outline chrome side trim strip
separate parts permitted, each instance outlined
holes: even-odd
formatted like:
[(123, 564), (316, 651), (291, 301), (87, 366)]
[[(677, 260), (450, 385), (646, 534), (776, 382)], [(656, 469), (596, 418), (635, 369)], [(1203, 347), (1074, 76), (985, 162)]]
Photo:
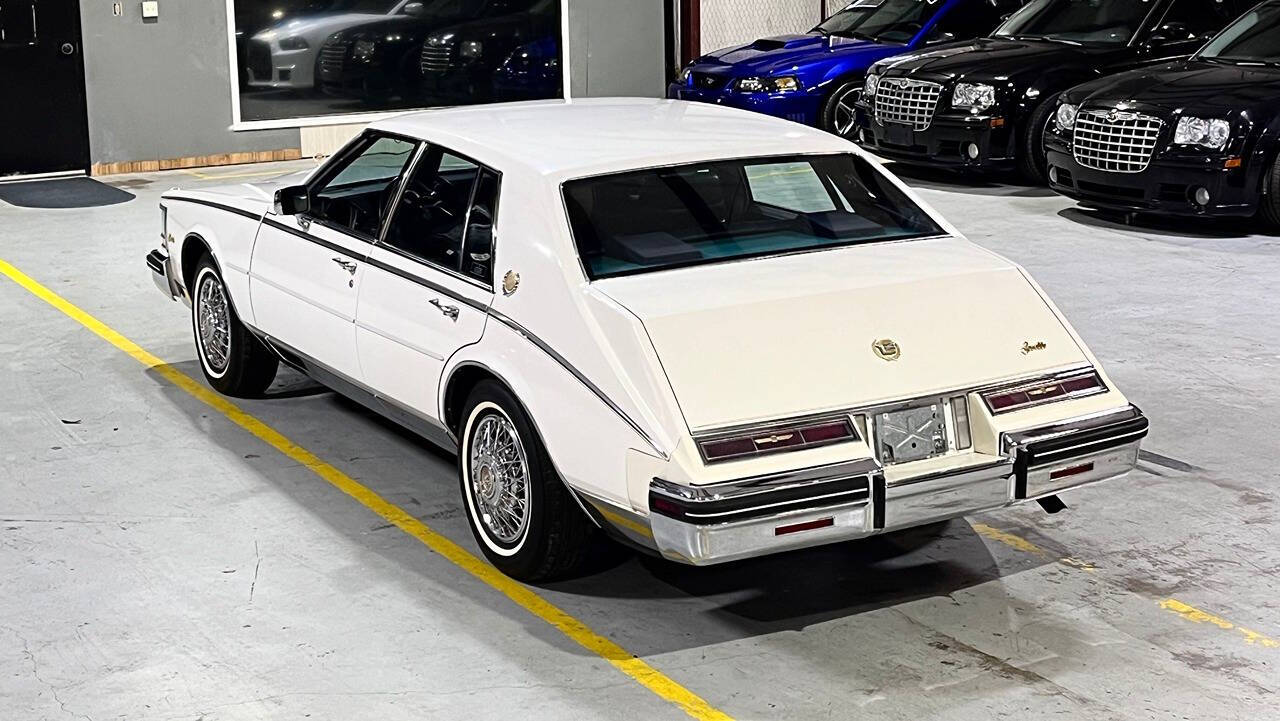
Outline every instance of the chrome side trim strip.
[(490, 307), (487, 311), (489, 316), (505, 325), (531, 342), (560, 365), (610, 408), (614, 413), (631, 427), (664, 461), (670, 459), (669, 454), (661, 449), (656, 441), (628, 414), (611, 399), (595, 384), (548, 344), (516, 321)]

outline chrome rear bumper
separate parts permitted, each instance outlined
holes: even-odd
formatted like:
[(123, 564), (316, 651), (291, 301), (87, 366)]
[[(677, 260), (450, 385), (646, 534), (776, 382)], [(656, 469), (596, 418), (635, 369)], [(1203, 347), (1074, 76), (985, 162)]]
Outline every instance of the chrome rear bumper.
[(904, 529), (1032, 500), (1121, 475), (1135, 467), (1140, 443), (1147, 432), (1148, 421), (1135, 406), (1120, 410), (1004, 435), (1000, 441), (1002, 456), (987, 456), (992, 461), (949, 472), (888, 483), (880, 463), (867, 459), (700, 487), (678, 485), (654, 478), (650, 487), (650, 524), (656, 548), (667, 558), (696, 565), (706, 565), (874, 535), (887, 530)]

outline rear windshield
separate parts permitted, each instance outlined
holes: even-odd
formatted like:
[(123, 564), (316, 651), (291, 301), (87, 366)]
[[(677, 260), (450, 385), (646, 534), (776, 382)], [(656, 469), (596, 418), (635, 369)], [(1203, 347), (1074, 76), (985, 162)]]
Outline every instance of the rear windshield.
[(918, 206), (864, 159), (851, 155), (840, 155), (757, 158), (719, 161), (653, 169), (575, 180), (564, 184), (565, 202), (574, 239), (588, 277), (599, 279), (716, 262), (942, 234), (943, 230)]

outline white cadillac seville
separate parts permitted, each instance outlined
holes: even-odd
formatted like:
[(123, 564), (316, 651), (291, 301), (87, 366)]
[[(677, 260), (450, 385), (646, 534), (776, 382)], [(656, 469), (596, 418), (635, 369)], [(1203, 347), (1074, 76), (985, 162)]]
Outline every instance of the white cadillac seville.
[(283, 362), (459, 453), (461, 491), (478, 544), (497, 567), (516, 578), (537, 579), (570, 572), (599, 531), (681, 562), (708, 564), (871, 535), (1032, 500), (1059, 511), (1058, 492), (1123, 474), (1134, 467), (1148, 421), (1114, 386), (1076, 333), (1022, 268), (969, 242), (881, 166), (845, 140), (789, 122), (727, 108), (675, 101), (603, 99), (528, 103), (429, 111), (375, 123), (317, 170), (285, 182), (165, 193), (163, 243), (147, 260), (162, 291), (191, 305), (196, 349), (209, 384), (228, 395), (262, 394)]

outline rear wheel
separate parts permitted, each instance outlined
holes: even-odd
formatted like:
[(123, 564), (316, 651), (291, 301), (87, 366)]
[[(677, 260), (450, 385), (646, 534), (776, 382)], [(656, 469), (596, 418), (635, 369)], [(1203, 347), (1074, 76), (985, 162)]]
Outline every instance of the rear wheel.
[(556, 473), (542, 443), (520, 404), (504, 386), (488, 379), (477, 384), (464, 406), (459, 458), (461, 487), (472, 532), (488, 560), (505, 574), (522, 581), (537, 581), (569, 575), (581, 568), (594, 541), (597, 531)]
[(856, 131), (856, 114), (854, 105), (861, 96), (863, 85), (863, 79), (859, 78), (843, 82), (829, 96), (823, 106), (822, 115), (820, 120), (822, 129), (845, 138), (850, 138)]
[(1280, 156), (1277, 156), (1273, 161), (1266, 179), (1265, 191), (1259, 201), (1259, 212), (1262, 218), (1272, 231), (1280, 230)]
[(278, 358), (242, 324), (232, 305), (224, 282), (211, 257), (205, 253), (197, 263), (191, 288), (193, 330), (201, 368), (210, 385), (223, 394), (239, 397), (258, 397), (271, 385), (278, 369)]
[(1034, 109), (1020, 139), (1018, 162), (1019, 172), (1025, 180), (1038, 185), (1045, 185), (1047, 181), (1047, 163), (1044, 146), (1044, 135), (1057, 106), (1060, 93), (1055, 93), (1047, 98)]

